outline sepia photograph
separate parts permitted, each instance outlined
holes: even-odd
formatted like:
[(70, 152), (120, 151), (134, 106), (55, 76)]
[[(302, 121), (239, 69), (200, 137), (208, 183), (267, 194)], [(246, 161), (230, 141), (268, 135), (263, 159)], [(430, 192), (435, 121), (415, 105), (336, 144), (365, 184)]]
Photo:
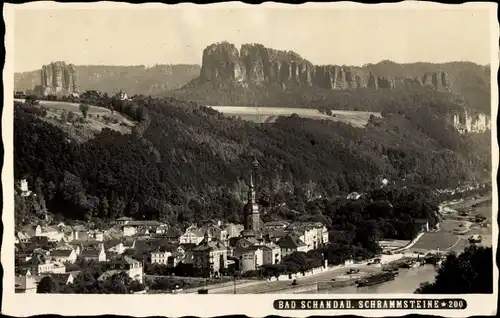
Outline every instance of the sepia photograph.
[(304, 316), (350, 314), (378, 316), (413, 313), (427, 313), (458, 317), (496, 313), (498, 271), (494, 261), (498, 231), (496, 115), (498, 102), (498, 24), (495, 3), (469, 3), (453, 6), (422, 2), (376, 5), (348, 3), (291, 5), (268, 3), (255, 6), (234, 2), (210, 5), (125, 4), (108, 2), (68, 4), (43, 2), (4, 6), (4, 20), (6, 25), (2, 135), (5, 152), (2, 174), (3, 196), (3, 313), (12, 315), (57, 314), (195, 315), (204, 317), (227, 314)]

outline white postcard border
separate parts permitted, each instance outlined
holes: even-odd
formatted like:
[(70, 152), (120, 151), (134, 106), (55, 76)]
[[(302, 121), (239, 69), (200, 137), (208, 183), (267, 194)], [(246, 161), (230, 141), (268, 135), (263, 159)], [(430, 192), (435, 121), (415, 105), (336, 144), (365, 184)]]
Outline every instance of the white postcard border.
[[(137, 5), (125, 3), (102, 2), (94, 3), (60, 3), (41, 1), (19, 5), (5, 4), (4, 9), (6, 57), (4, 71), (4, 102), (2, 124), (3, 145), (5, 154), (2, 175), (4, 212), (2, 218), (4, 228), (3, 245), (1, 251), (1, 258), (4, 271), (2, 313), (14, 316), (25, 316), (41, 314), (84, 315), (116, 314), (130, 316), (154, 316), (163, 315), (172, 317), (189, 316), (207, 317), (236, 314), (244, 314), (251, 317), (258, 317), (272, 315), (303, 317), (314, 315), (356, 315), (377, 317), (386, 316), (400, 316), (412, 313), (458, 317), (477, 315), (490, 315), (496, 313), (498, 289), (498, 268), (494, 262), (494, 293), (490, 295), (459, 295), (371, 294), (311, 294), (215, 295), (180, 294), (176, 295), (82, 295), (37, 294), (31, 295), (14, 293), (14, 249), (13, 241), (14, 235), (13, 138), (13, 101), (11, 94), (13, 90), (13, 43), (14, 9), (115, 9), (119, 8), (140, 9), (163, 9), (170, 6), (158, 3)], [(282, 310), (275, 310), (272, 303), (276, 299), (336, 299), (354, 298), (463, 298), (469, 303), (466, 310)], [(343, 9), (384, 10), (390, 9), (403, 10), (452, 10), (488, 9), (491, 13), (491, 62), (492, 118), (496, 119), (498, 108), (498, 88), (496, 78), (498, 67), (498, 42), (499, 34), (497, 16), (497, 4), (476, 2), (457, 5), (445, 5), (437, 3), (409, 1), (395, 4), (383, 4), (371, 5), (348, 2), (317, 4), (310, 3), (294, 6), (269, 2), (258, 6), (262, 8), (275, 8), (296, 10), (302, 8), (316, 8), (320, 9), (335, 8)], [(498, 152), (496, 120), (492, 121), (492, 157), (493, 211), (498, 211), (498, 202), (496, 177), (499, 159)], [(250, 7), (240, 2), (233, 2), (202, 6), (210, 9)], [(492, 220), (494, 260), (496, 257), (498, 231), (497, 216), (494, 212)], [(185, 10), (195, 8), (194, 4), (181, 4), (176, 6)]]

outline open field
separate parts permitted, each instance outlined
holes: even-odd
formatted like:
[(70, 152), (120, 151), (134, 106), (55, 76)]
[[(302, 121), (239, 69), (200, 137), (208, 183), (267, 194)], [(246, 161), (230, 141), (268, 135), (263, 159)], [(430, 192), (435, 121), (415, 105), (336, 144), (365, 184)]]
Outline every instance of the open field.
[(348, 111), (332, 111), (335, 117), (320, 113), (317, 109), (295, 108), (273, 107), (253, 107), (231, 106), (208, 106), (229, 117), (234, 116), (239, 117), (244, 120), (251, 121), (258, 123), (272, 123), (280, 116), (289, 116), (295, 113), (296, 114), (302, 117), (314, 119), (338, 121), (350, 124), (356, 127), (364, 127), (367, 123), (371, 115), (377, 117), (381, 117), (381, 114), (376, 112)]
[[(79, 108), (80, 104), (67, 102), (53, 101), (42, 101), (38, 103), (47, 110), (47, 115), (42, 120), (60, 127), (75, 140), (81, 142), (91, 139), (95, 134), (100, 132), (104, 128), (108, 128), (119, 132), (123, 134), (131, 133), (132, 126), (135, 126), (136, 122), (117, 112), (112, 113), (109, 109), (101, 107), (89, 105), (88, 117), (82, 123), (83, 116)], [(69, 122), (65, 123), (61, 122), (61, 117), (64, 112), (73, 114), (74, 122)], [(16, 100), (21, 102), (24, 100)]]
[(444, 251), (454, 245), (460, 239), (456, 236), (451, 234), (444, 231), (438, 231), (440, 232), (429, 233), (425, 233), (420, 239), (413, 247), (409, 249), (409, 251), (430, 250), (434, 250), (439, 249)]

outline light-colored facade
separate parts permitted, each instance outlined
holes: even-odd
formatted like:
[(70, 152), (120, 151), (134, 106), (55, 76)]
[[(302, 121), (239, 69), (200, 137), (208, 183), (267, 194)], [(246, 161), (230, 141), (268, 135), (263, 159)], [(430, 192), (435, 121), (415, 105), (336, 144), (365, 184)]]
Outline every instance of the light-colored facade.
[(15, 293), (17, 293), (36, 294), (37, 290), (37, 286), (36, 281), (31, 275), (22, 275), (20, 276), (16, 276), (15, 279)]
[(35, 229), (35, 236), (40, 237), (47, 237), (48, 240), (53, 242), (57, 242), (64, 238), (64, 233), (59, 231), (56, 227), (41, 227), (39, 224)]
[(101, 245), (97, 248), (84, 248), (80, 254), (80, 257), (86, 260), (86, 261), (90, 261), (105, 262), (106, 260), (106, 255), (103, 244), (99, 244)]
[(143, 283), (144, 281), (144, 271), (142, 263), (128, 256), (124, 256), (122, 259), (110, 262), (108, 265), (108, 271), (102, 275), (99, 279), (100, 280), (104, 279), (105, 277), (110, 276), (115, 273), (124, 272), (131, 278), (138, 281), (138, 282)]
[(60, 263), (51, 261), (50, 260), (46, 260), (46, 261), (37, 265), (35, 269), (32, 273), (37, 273), (35, 274), (40, 275), (46, 273), (62, 274), (66, 272), (66, 266)]
[(279, 246), (273, 243), (269, 243), (262, 247), (263, 255), (263, 263), (264, 265), (271, 264), (279, 264), (281, 261), (281, 250)]
[(160, 250), (151, 253), (151, 263), (154, 264), (168, 265), (169, 261), (169, 257), (172, 257), (172, 251)]
[(88, 236), (90, 240), (92, 240), (100, 242), (104, 241), (104, 233), (101, 231), (89, 231)]
[(258, 270), (257, 269), (264, 264), (264, 251), (263, 247), (259, 246), (254, 246), (246, 247), (237, 246), (233, 251), (233, 257), (237, 258), (239, 262), (239, 271), (243, 272)]
[(239, 237), (244, 228), (243, 225), (239, 224), (228, 224), (225, 228), (226, 233), (227, 231), (227, 236), (228, 240), (231, 238), (235, 237)]
[(198, 269), (207, 271), (211, 275), (217, 276), (221, 270), (227, 268), (227, 258), (228, 250), (226, 246), (220, 242), (211, 241), (210, 239), (203, 241), (200, 245), (193, 249), (193, 266)]
[(56, 262), (64, 263), (68, 263), (72, 264), (76, 262), (77, 256), (75, 250), (68, 248), (66, 249), (58, 249), (50, 251), (50, 257)]
[[(198, 245), (199, 244), (203, 241), (204, 237), (204, 233), (200, 230), (192, 226), (187, 229), (186, 230), (184, 234), (179, 237), (179, 243), (182, 244), (194, 244)], [(209, 232), (209, 236), (211, 239), (211, 235)]]
[(123, 253), (125, 250), (124, 244), (121, 242), (114, 245), (112, 245), (105, 251), (112, 253), (118, 254), (119, 255), (123, 254)]

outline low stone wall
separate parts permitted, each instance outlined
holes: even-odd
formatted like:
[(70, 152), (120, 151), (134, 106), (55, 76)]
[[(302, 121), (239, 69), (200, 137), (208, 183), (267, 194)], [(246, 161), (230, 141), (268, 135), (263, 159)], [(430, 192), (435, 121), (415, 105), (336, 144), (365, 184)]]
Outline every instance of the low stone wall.
[(317, 289), (320, 290), (325, 290), (342, 287), (352, 286), (356, 285), (356, 282), (357, 278), (352, 278), (354, 279), (349, 279), (332, 281), (328, 281), (318, 282), (317, 285)]
[(278, 278), (274, 277), (269, 278), (269, 281), (286, 281), (291, 280), (298, 279), (311, 276), (317, 274), (337, 269), (343, 267), (343, 265), (337, 265), (333, 266), (329, 266), (326, 268), (321, 267), (317, 268), (314, 269), (308, 272), (305, 272), (305, 276), (301, 273), (292, 274), (291, 277), (288, 275), (280, 275)]
[(310, 284), (294, 286), (293, 286), (267, 291), (262, 292), (262, 293), (269, 294), (296, 294), (310, 292), (317, 291), (318, 289), (318, 283), (312, 283)]

